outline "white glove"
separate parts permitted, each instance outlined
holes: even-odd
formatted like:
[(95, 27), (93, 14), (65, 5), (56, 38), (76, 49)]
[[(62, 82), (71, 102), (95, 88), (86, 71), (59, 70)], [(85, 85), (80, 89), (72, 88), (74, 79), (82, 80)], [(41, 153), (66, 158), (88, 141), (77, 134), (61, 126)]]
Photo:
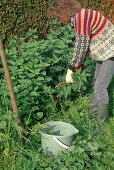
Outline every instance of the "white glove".
[(72, 80), (73, 72), (69, 69), (67, 70), (66, 79), (66, 83), (74, 83), (73, 78)]

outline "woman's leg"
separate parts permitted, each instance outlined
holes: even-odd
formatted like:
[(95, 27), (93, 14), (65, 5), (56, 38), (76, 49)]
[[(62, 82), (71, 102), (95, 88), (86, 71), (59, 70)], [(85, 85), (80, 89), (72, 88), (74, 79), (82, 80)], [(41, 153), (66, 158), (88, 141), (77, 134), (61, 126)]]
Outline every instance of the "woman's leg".
[[(94, 76), (94, 85), (97, 79), (102, 65), (102, 61), (97, 61), (96, 66), (96, 68)], [(93, 94), (95, 94), (95, 90), (94, 89)]]
[(111, 59), (104, 61), (103, 61), (101, 66), (99, 72), (98, 76), (94, 84), (94, 90), (96, 95), (97, 103), (97, 117), (101, 120), (99, 121), (103, 122), (108, 118), (109, 112), (109, 103), (108, 90), (107, 90), (111, 80), (114, 73), (114, 58), (111, 58)]
[[(92, 116), (97, 115), (97, 111), (96, 113), (97, 109), (97, 100), (95, 92), (95, 91), (94, 89), (90, 102), (89, 111), (89, 115)], [(95, 81), (96, 81), (99, 74), (102, 63), (103, 62), (99, 61), (96, 63), (96, 68), (94, 76), (94, 83), (95, 85)]]
[[(114, 73), (114, 58), (112, 58), (103, 62), (99, 61), (100, 62), (97, 62), (96, 66), (94, 82), (94, 91), (92, 95), (92, 97), (90, 103), (89, 110), (89, 114), (90, 116), (94, 116), (94, 115), (99, 117), (104, 121), (105, 121), (104, 118), (105, 120), (108, 116), (108, 109), (109, 111), (108, 106), (109, 100), (107, 88), (108, 88), (109, 84)], [(104, 117), (103, 119), (102, 115), (103, 117), (102, 112), (104, 112)], [(97, 112), (99, 111), (100, 113)]]
[(109, 100), (108, 93), (107, 89), (109, 85), (111, 80), (114, 73), (114, 58), (112, 58), (110, 59), (102, 62), (102, 64), (98, 67), (100, 68), (96, 74), (96, 79), (94, 85), (94, 91), (97, 97), (97, 102), (100, 104), (105, 104), (109, 103)]

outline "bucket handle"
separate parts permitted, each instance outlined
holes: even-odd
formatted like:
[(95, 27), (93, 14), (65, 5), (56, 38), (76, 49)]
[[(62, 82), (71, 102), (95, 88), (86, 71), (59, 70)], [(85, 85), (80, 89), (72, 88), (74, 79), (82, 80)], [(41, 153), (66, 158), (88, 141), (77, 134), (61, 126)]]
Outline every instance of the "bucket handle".
[(53, 139), (60, 145), (64, 148), (67, 149), (68, 147), (69, 146), (65, 145), (62, 143), (54, 136)]

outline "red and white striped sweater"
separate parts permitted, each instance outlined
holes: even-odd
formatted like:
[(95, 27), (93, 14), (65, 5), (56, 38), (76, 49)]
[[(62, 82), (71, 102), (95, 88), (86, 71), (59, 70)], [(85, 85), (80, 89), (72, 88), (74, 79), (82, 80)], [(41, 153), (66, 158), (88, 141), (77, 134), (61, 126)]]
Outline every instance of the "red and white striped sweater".
[(70, 69), (73, 71), (80, 68), (83, 64), (85, 60), (86, 55), (89, 49), (90, 51), (90, 55), (94, 60), (103, 61), (112, 57), (114, 57), (114, 46), (113, 48), (114, 42), (114, 27), (113, 25), (108, 19), (98, 12), (94, 10), (88, 9), (80, 9), (76, 16), (72, 17), (71, 18), (71, 26), (74, 26), (75, 30), (75, 39), (74, 50), (72, 56), (72, 57), (69, 68)]

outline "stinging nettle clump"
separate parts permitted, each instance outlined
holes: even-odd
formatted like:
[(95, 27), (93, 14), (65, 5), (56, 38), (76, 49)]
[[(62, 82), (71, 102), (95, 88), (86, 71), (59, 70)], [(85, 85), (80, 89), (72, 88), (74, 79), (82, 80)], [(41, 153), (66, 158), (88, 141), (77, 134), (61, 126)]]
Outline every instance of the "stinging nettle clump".
[(52, 6), (48, 8), (47, 15), (48, 19), (49, 17), (51, 21), (52, 20), (56, 18), (60, 21), (58, 22), (63, 22), (67, 24), (70, 22), (72, 16), (74, 16), (79, 10), (80, 8), (81, 10), (81, 3), (77, 0), (78, 1), (74, 0), (53, 0), (53, 2)]

